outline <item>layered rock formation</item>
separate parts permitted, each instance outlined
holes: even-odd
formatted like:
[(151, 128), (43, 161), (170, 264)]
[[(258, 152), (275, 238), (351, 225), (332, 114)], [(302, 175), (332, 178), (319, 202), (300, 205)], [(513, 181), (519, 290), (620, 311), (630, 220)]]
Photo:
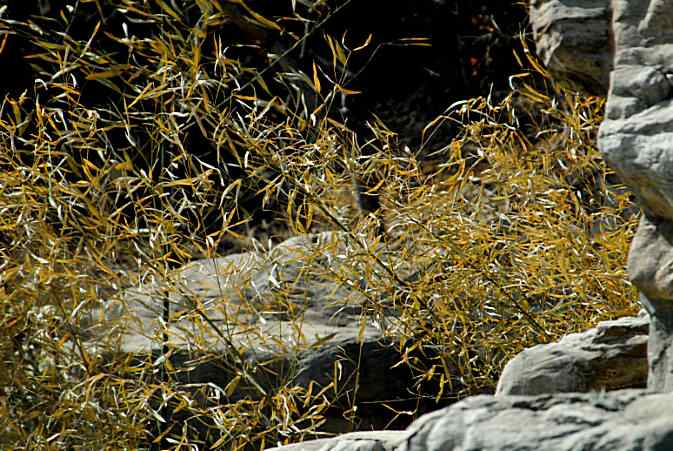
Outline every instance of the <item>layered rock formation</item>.
[(644, 388), (647, 380), (647, 346), (649, 322), (647, 314), (642, 314), (637, 317), (625, 317), (618, 320), (599, 323), (596, 327), (582, 333), (570, 334), (558, 342), (549, 344), (541, 344), (525, 350), (506, 364), (497, 386), (496, 395), (532, 395), (558, 393), (601, 391), (608, 391), (627, 388)]
[(384, 434), (380, 432), (349, 434), (337, 439), (310, 442), (274, 449), (286, 451), (432, 451), (469, 450), (492, 451), (510, 450), (523, 451), (560, 451), (583, 450), (604, 451), (627, 450), (668, 450), (673, 448), (673, 394), (644, 394), (639, 390), (626, 390), (608, 394), (599, 393), (504, 397), (480, 396), (469, 398), (452, 406), (426, 415), (415, 422), (405, 431)]
[[(643, 305), (653, 317), (650, 338), (650, 388), (671, 391), (673, 387), (673, 350), (670, 345), (673, 331), (673, 166), (673, 149), (670, 144), (673, 132), (673, 25), (670, 20), (673, 4), (666, 0), (639, 1), (633, 0), (608, 2), (601, 0), (574, 2), (553, 0), (533, 2), (531, 14), (539, 50), (553, 74), (572, 73), (571, 79), (594, 81), (586, 84), (592, 92), (600, 92), (606, 74), (611, 70), (605, 119), (601, 126), (598, 143), (604, 157), (639, 199), (644, 214), (630, 251), (628, 269), (632, 281), (642, 293)], [(586, 64), (586, 52), (594, 54), (597, 64)], [(610, 53), (609, 64), (604, 62), (607, 49)], [(581, 27), (593, 19), (593, 27)], [(611, 22), (601, 21), (603, 17), (611, 17)]]
[(591, 94), (606, 95), (609, 87), (609, 76), (612, 63), (609, 47), (610, 0), (582, 0), (571, 2), (566, 1), (532, 0), (530, 8), (531, 25), (537, 44), (537, 51), (557, 81), (564, 82)]
[[(673, 3), (666, 0), (639, 1), (635, 0), (612, 1), (594, 0), (571, 2), (560, 0), (540, 0), (532, 3), (531, 16), (539, 51), (552, 73), (562, 77), (570, 71), (572, 80), (591, 80), (583, 85), (593, 92), (601, 92), (607, 73), (610, 79), (605, 119), (600, 128), (598, 144), (606, 160), (636, 195), (644, 213), (630, 250), (628, 270), (631, 279), (640, 291), (643, 305), (652, 317), (649, 350), (649, 386), (656, 390), (669, 391), (673, 389), (673, 221), (673, 148), (670, 143), (673, 132), (673, 24), (670, 19), (673, 12)], [(585, 64), (587, 52), (593, 55), (598, 64)], [(593, 27), (582, 27), (593, 20)], [(608, 50), (610, 63), (605, 63)]]

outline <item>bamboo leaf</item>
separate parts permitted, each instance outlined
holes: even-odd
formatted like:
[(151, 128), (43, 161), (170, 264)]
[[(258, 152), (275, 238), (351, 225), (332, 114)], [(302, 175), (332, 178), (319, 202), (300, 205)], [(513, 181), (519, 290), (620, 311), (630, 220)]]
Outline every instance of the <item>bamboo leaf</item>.
[(318, 74), (318, 71), (315, 62), (313, 62), (313, 84), (314, 90), (318, 93), (322, 92), (321, 91), (321, 86)]

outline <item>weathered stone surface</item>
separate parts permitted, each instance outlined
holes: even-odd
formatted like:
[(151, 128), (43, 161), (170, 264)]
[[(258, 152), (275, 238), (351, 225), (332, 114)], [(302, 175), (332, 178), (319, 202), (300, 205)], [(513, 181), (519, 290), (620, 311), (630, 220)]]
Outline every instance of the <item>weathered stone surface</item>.
[(673, 442), (673, 394), (657, 395), (635, 390), (606, 393), (572, 394), (532, 397), (501, 397), (481, 396), (468, 399), (451, 407), (423, 417), (410, 427), (411, 435), (398, 449), (407, 451), (490, 450), (542, 450), (553, 451), (585, 449), (598, 450), (657, 450), (672, 449)]
[(621, 318), (617, 320), (599, 323), (596, 327), (581, 333), (571, 334), (556, 343), (537, 345), (520, 353), (505, 366), (497, 387), (496, 395), (532, 395), (571, 392), (606, 391), (628, 388), (644, 388), (647, 383), (647, 350), (649, 319), (644, 312), (641, 316)]
[[(673, 323), (669, 325), (669, 309), (661, 302), (673, 302), (673, 187), (673, 22), (673, 3), (669, 0), (619, 0), (615, 1), (561, 0), (536, 0), (531, 3), (531, 16), (539, 53), (544, 57), (556, 77), (583, 80), (602, 71), (591, 72), (581, 64), (561, 63), (564, 55), (571, 55), (568, 60), (573, 61), (573, 51), (579, 61), (586, 61), (584, 50), (605, 61), (606, 52), (610, 53), (610, 62), (599, 67), (612, 68), (605, 117), (599, 131), (598, 144), (606, 160), (637, 197), (644, 214), (630, 251), (628, 269), (632, 281), (644, 296), (644, 304), (652, 316), (662, 315), (651, 323), (650, 345), (658, 350), (649, 354), (662, 356), (651, 363), (649, 383), (654, 387), (673, 387), (673, 350), (663, 351), (673, 340)], [(588, 17), (610, 17), (609, 22), (596, 21), (582, 32), (566, 24), (576, 24)], [(604, 41), (606, 34), (610, 39), (603, 48), (582, 46), (576, 42), (582, 33), (587, 43)], [(672, 380), (659, 380), (661, 376)]]
[(552, 74), (557, 80), (566, 82), (588, 93), (604, 96), (608, 91), (611, 56), (609, 52), (609, 0), (533, 0), (530, 6), (530, 20), (537, 46), (537, 51)]
[[(148, 280), (143, 285), (125, 292), (122, 299), (110, 301), (90, 320), (90, 347), (97, 346), (102, 338), (110, 339), (124, 353), (142, 358), (149, 354), (154, 361), (162, 354), (166, 332), (174, 368), (184, 369), (173, 377), (191, 383), (211, 383), (225, 388), (242, 364), (270, 370), (256, 372), (255, 378), (260, 387), (241, 382), (230, 399), (261, 396), (261, 390), (272, 391), (284, 382), (307, 389), (311, 383), (323, 388), (336, 380), (344, 398), (358, 386), (357, 401), (363, 403), (361, 428), (383, 427), (393, 414), (380, 418), (366, 412), (374, 411), (374, 402), (408, 397), (407, 388), (414, 383), (410, 371), (401, 366), (391, 368), (402, 359), (395, 338), (386, 336), (385, 330), (391, 331), (395, 321), (395, 313), (386, 311), (372, 312), (368, 283), (379, 277), (359, 246), (348, 244), (343, 233), (327, 232), (291, 238), (267, 252), (254, 252), (192, 262), (172, 272), (163, 280)], [(403, 276), (413, 271), (403, 261), (378, 249), (381, 256)], [(354, 427), (336, 416), (328, 421), (325, 430), (340, 432)], [(167, 328), (163, 314), (164, 301), (169, 302), (170, 314)]]
[(673, 279), (670, 274), (673, 252), (671, 226), (673, 219), (673, 26), (670, 19), (673, 15), (673, 4), (670, 0), (634, 1), (612, 1), (612, 18), (611, 28), (614, 39), (613, 68), (605, 118), (599, 133), (599, 146), (605, 158), (638, 197), (645, 214), (630, 252), (628, 269), (634, 283), (643, 294), (644, 304), (652, 316), (649, 353), (650, 374), (648, 385), (654, 389), (673, 390), (673, 317), (670, 313), (671, 308), (664, 303), (673, 301)]
[(652, 300), (643, 294), (641, 294), (641, 302), (650, 315), (651, 319), (648, 347), (648, 365), (649, 369), (648, 378), (648, 387), (654, 391), (667, 392), (673, 392), (673, 303), (669, 300)]
[(606, 109), (606, 117), (601, 126), (599, 137), (599, 145), (606, 159), (615, 169), (624, 181), (638, 196), (647, 215), (673, 220), (673, 150), (670, 145), (673, 134), (673, 104), (671, 100), (673, 73), (673, 27), (668, 19), (673, 13), (673, 4), (668, 1), (656, 0), (651, 2), (631, 1), (613, 2), (613, 12), (612, 33), (614, 37), (614, 69), (611, 75), (611, 86)]
[[(330, 271), (345, 271), (349, 252), (343, 244), (341, 235), (334, 232), (291, 238), (265, 254), (254, 252), (192, 262), (168, 275), (165, 280), (150, 280), (136, 288), (127, 290), (121, 299), (107, 303), (102, 314), (109, 320), (122, 319), (121, 349), (127, 353), (161, 348), (163, 330), (163, 300), (170, 303), (170, 341), (175, 347), (210, 339), (218, 347), (217, 335), (213, 329), (225, 329), (233, 344), (258, 350), (291, 349), (320, 341), (326, 336), (333, 336), (335, 340), (357, 337), (359, 332), (363, 337), (380, 336), (380, 328), (370, 320), (361, 328), (360, 319), (365, 298), (362, 293), (365, 286), (350, 287), (347, 283), (337, 285), (325, 275)], [(208, 317), (213, 326), (200, 328), (196, 327), (198, 320)], [(201, 337), (199, 329), (211, 330), (207, 335)]]
[(640, 291), (650, 299), (673, 301), (673, 246), (673, 223), (662, 220), (654, 220), (645, 215), (641, 219), (637, 232), (631, 244), (628, 262), (628, 271), (630, 280), (638, 287)]
[(640, 1), (576, 0), (536, 0), (531, 3), (531, 19), (538, 51), (554, 76), (560, 81), (573, 82), (590, 93), (607, 94), (606, 76), (612, 68), (605, 120), (600, 129), (599, 145), (606, 159), (617, 171), (627, 185), (639, 196), (646, 211), (652, 216), (673, 220), (673, 158), (670, 144), (673, 131), (673, 107), (671, 103), (673, 72), (673, 29), (667, 18), (673, 14), (673, 5), (666, 0)]
[(313, 440), (291, 445), (269, 448), (268, 451), (365, 451), (383, 451), (391, 449), (409, 436), (409, 432), (405, 431), (362, 431), (342, 435), (337, 438), (333, 438)]
[(423, 416), (392, 440), (377, 440), (375, 436), (369, 439), (365, 437), (355, 440), (344, 437), (277, 448), (284, 451), (335, 451), (375, 450), (424, 451), (460, 451), (469, 450), (492, 451), (573, 451), (580, 450), (607, 451), (621, 450), (638, 451), (660, 451), (673, 449), (673, 393), (660, 394), (639, 390), (624, 390), (606, 393), (564, 394), (533, 396), (508, 396), (496, 397), (487, 395), (472, 397), (446, 408)]

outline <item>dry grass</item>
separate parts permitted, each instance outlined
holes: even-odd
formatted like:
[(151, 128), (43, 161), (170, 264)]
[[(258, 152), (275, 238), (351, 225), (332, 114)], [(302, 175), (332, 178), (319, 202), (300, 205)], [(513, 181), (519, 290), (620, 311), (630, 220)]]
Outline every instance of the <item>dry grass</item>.
[[(252, 11), (223, 9), (216, 1), (200, 0), (187, 12), (176, 11), (169, 2), (109, 1), (132, 30), (90, 20), (88, 29), (73, 20), (96, 15), (97, 2), (82, 1), (58, 18), (13, 22), (0, 19), (0, 43), (23, 38), (32, 44), (29, 57), (40, 77), (33, 90), (4, 98), (0, 107), (0, 362), (0, 445), (17, 449), (134, 448), (159, 444), (181, 450), (205, 440), (215, 448), (260, 447), (312, 437), (329, 407), (346, 399), (337, 386), (318, 387), (308, 392), (285, 382), (271, 392), (260, 387), (235, 345), (229, 346), (232, 383), (226, 387), (184, 385), (166, 359), (131, 360), (125, 357), (104, 361), (86, 345), (80, 320), (125, 288), (153, 278), (165, 279), (172, 269), (196, 258), (212, 257), (232, 242), (251, 242), (260, 203), (288, 225), (266, 231), (273, 239), (316, 230), (341, 230), (354, 271), (322, 275), (341, 281), (366, 279), (364, 316), (379, 316), (393, 309), (398, 319), (389, 333), (399, 341), (402, 361), (418, 374), (413, 396), (440, 400), (492, 390), (504, 363), (523, 348), (587, 328), (601, 320), (635, 312), (635, 292), (625, 279), (624, 260), (637, 221), (627, 193), (617, 185), (595, 148), (595, 134), (602, 117), (603, 99), (582, 97), (552, 85), (530, 52), (521, 55), (523, 72), (512, 78), (512, 93), (499, 103), (480, 97), (453, 106), (425, 128), (428, 135), (448, 124), (459, 124), (459, 134), (443, 148), (396, 149), (392, 132), (372, 120), (376, 151), (363, 156), (349, 130), (328, 115), (341, 94), (351, 95), (344, 73), (351, 52), (335, 38), (325, 37), (334, 57), (308, 74), (278, 64), (254, 66), (254, 54), (219, 40), (212, 30), (223, 26), (256, 31), (283, 27), (302, 17), (313, 31), (330, 12), (311, 9), (299, 2), (294, 17), (272, 21)], [(381, 245), (373, 234), (373, 217), (360, 218), (349, 197), (351, 176), (386, 181), (379, 189), (391, 240)], [(260, 391), (246, 400), (229, 398), (240, 382)], [(201, 327), (228, 344), (227, 332), (204, 320)], [(382, 247), (409, 264), (404, 269), (383, 258)]]

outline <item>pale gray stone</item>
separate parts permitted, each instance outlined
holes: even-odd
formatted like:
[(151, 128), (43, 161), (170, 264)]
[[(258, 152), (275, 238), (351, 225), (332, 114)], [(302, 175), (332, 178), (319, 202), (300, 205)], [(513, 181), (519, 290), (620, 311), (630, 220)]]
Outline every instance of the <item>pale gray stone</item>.
[(606, 108), (606, 117), (599, 132), (599, 146), (606, 159), (638, 197), (648, 216), (673, 220), (673, 150), (671, 146), (673, 135), (673, 101), (672, 97), (673, 57), (673, 27), (668, 19), (673, 13), (673, 3), (655, 0), (650, 2), (622, 1), (613, 2), (613, 21), (611, 25), (614, 42), (614, 69), (611, 75), (611, 85)]
[[(352, 250), (346, 249), (343, 233), (325, 233), (291, 238), (267, 252), (254, 252), (194, 261), (172, 272), (163, 280), (149, 280), (137, 287), (124, 291), (122, 299), (112, 300), (103, 306), (104, 314), (93, 314), (111, 321), (118, 320), (122, 352), (137, 352), (162, 347), (164, 299), (170, 304), (169, 334), (172, 345), (178, 347), (203, 340), (217, 350), (222, 343), (214, 329), (218, 328), (230, 338), (231, 343), (250, 349), (269, 351), (291, 351), (296, 348), (309, 346), (330, 336), (335, 343), (351, 338), (381, 338), (381, 328), (370, 318), (362, 317), (364, 279), (336, 285), (328, 273), (353, 271)], [(213, 324), (208, 327), (196, 327), (205, 317)]]
[(530, 15), (538, 52), (556, 80), (570, 83), (589, 93), (604, 94), (608, 92), (608, 75), (610, 80), (606, 116), (599, 133), (599, 146), (606, 159), (639, 198), (644, 209), (652, 216), (673, 220), (673, 158), (670, 147), (673, 140), (673, 27), (668, 19), (673, 13), (673, 7), (668, 0), (624, 0), (611, 2), (607, 0), (533, 0), (530, 6)]
[(571, 334), (555, 343), (537, 345), (523, 351), (507, 363), (500, 377), (495, 395), (535, 395), (549, 393), (604, 391), (628, 388), (645, 388), (648, 376), (647, 353), (649, 317), (644, 313), (636, 317), (627, 317), (612, 321), (601, 322), (596, 327), (581, 333)]
[(649, 313), (651, 318), (651, 323), (648, 346), (648, 364), (649, 368), (648, 387), (653, 390), (663, 392), (673, 392), (673, 339), (673, 303), (669, 300), (653, 300), (648, 298), (643, 294), (640, 301)]
[(636, 234), (631, 244), (628, 261), (628, 272), (630, 280), (638, 287), (640, 291), (650, 299), (673, 301), (673, 246), (673, 224), (667, 221), (650, 219), (643, 214)]
[[(567, 0), (533, 0), (531, 4), (531, 18), (538, 51), (558, 79), (580, 80), (579, 86), (590, 92), (598, 92), (600, 84), (581, 81), (598, 79), (607, 70), (611, 70), (605, 118), (599, 130), (598, 145), (605, 159), (636, 196), (643, 211), (643, 216), (629, 254), (628, 268), (631, 280), (644, 296), (644, 305), (656, 319), (651, 322), (650, 346), (657, 348), (649, 354), (665, 356), (650, 362), (649, 384), (654, 388), (673, 387), (673, 376), (667, 343), (673, 343), (672, 328), (668, 326), (669, 307), (664, 302), (673, 302), (673, 21), (673, 0), (615, 0), (611, 1)], [(593, 19), (592, 27), (579, 27), (588, 17)], [(596, 57), (602, 64), (588, 64)], [(658, 380), (661, 376), (672, 380)], [(588, 70), (587, 66), (600, 69)]]
[(390, 450), (397, 444), (408, 438), (409, 432), (405, 431), (361, 431), (341, 435), (337, 438), (318, 439), (290, 445), (268, 448), (267, 451), (385, 451)]
[(530, 4), (530, 18), (538, 54), (555, 78), (591, 94), (605, 95), (608, 90), (611, 61), (608, 32), (610, 0), (533, 0)]
[(612, 18), (611, 28), (614, 44), (613, 68), (605, 119), (600, 128), (598, 144), (606, 160), (637, 196), (644, 213), (630, 251), (628, 267), (631, 279), (642, 293), (643, 304), (652, 317), (648, 352), (649, 364), (648, 387), (659, 390), (673, 390), (673, 318), (671, 314), (673, 298), (673, 250), (672, 245), (673, 227), (673, 24), (670, 19), (673, 15), (673, 2), (669, 0), (636, 1), (621, 0), (612, 2)]
[[(173, 377), (182, 382), (193, 384), (206, 383), (225, 388), (242, 367), (266, 367), (248, 378), (243, 378), (229, 396), (230, 401), (244, 398), (257, 399), (287, 383), (307, 389), (313, 385), (314, 392), (336, 380), (339, 393), (363, 404), (359, 409), (361, 420), (357, 427), (369, 429), (383, 426), (394, 416), (367, 415), (368, 405), (373, 412), (376, 402), (408, 398), (407, 388), (415, 383), (410, 369), (402, 366), (393, 367), (402, 357), (399, 351), (399, 336), (394, 334), (396, 318), (394, 311), (371, 312), (371, 299), (366, 295), (370, 285), (382, 272), (371, 269), (370, 260), (359, 258), (365, 251), (340, 232), (326, 232), (291, 238), (269, 250), (195, 261), (173, 271), (161, 279), (149, 279), (139, 286), (125, 291), (121, 299), (110, 300), (81, 325), (90, 334), (87, 346), (93, 351), (110, 340), (112, 349), (142, 359), (150, 357), (157, 362), (164, 350), (164, 333), (171, 352), (171, 364), (179, 370)], [(414, 273), (407, 263), (379, 247), (374, 250), (401, 276)], [(322, 429), (331, 432), (343, 432), (353, 428), (335, 410)], [(168, 324), (164, 320), (164, 301), (168, 302), (170, 312)]]
[(470, 398), (446, 409), (422, 417), (409, 427), (410, 437), (395, 449), (406, 451), (458, 451), (469, 450), (492, 451), (558, 451), (583, 450), (603, 451), (625, 450), (634, 451), (639, 450), (648, 451), (673, 449), (673, 394), (653, 394), (636, 390), (629, 390), (608, 393), (560, 394), (549, 396), (527, 397), (510, 396), (504, 397), (480, 396)]
[(408, 428), (384, 440), (362, 438), (358, 440), (345, 436), (276, 448), (273, 451), (358, 451), (362, 450), (411, 451), (540, 451), (574, 451), (581, 450), (604, 451), (665, 451), (673, 449), (673, 393), (658, 394), (642, 390), (621, 390), (612, 392), (573, 393), (533, 396), (475, 396), (443, 409), (422, 416)]

